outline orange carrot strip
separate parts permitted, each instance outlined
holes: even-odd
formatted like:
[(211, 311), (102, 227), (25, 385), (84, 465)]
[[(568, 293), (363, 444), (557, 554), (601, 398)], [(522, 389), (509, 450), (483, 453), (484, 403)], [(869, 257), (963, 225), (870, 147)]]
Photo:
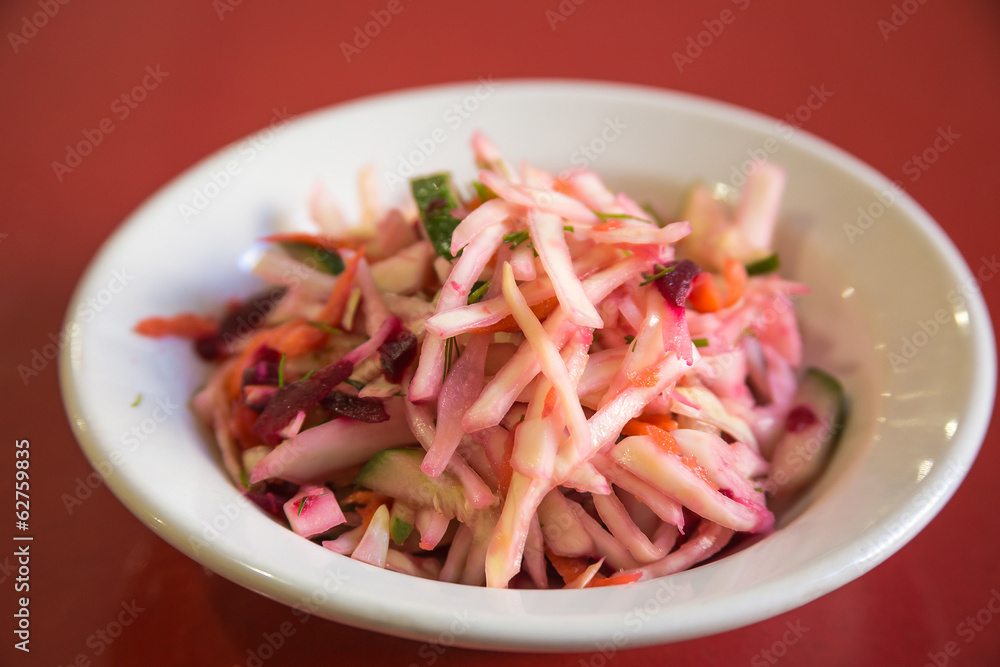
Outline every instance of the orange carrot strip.
[(642, 416), (642, 421), (658, 427), (666, 431), (672, 431), (678, 428), (677, 422), (672, 418), (667, 415), (657, 414), (651, 414)]
[(344, 315), (353, 286), (355, 276), (360, 262), (364, 255), (363, 245), (346, 264), (344, 271), (338, 277), (325, 306), (319, 317), (320, 321), (327, 322), (334, 327), (340, 326)]
[(150, 317), (142, 320), (135, 325), (134, 331), (141, 335), (156, 338), (172, 336), (196, 340), (203, 337), (214, 335), (218, 330), (218, 324), (213, 320), (207, 317), (192, 313), (183, 313), (170, 317)]
[(747, 272), (745, 266), (740, 262), (728, 256), (725, 259), (723, 275), (727, 286), (727, 295), (724, 302), (725, 307), (732, 306), (740, 300), (745, 292), (747, 279)]
[(568, 557), (556, 555), (546, 548), (545, 554), (556, 570), (563, 579), (565, 583), (569, 583), (575, 579), (586, 570), (590, 564), (587, 558), (579, 557)]
[[(521, 330), (511, 314), (490, 325), (469, 330), (470, 333), (481, 334), (490, 334), (504, 332), (517, 332)], [(558, 298), (554, 296), (530, 307), (535, 316), (541, 321), (545, 319), (558, 305)]]
[(607, 577), (603, 577), (599, 579), (596, 577), (589, 583), (587, 587), (598, 587), (616, 585), (623, 585), (637, 581), (642, 577), (642, 572), (633, 572), (629, 573), (620, 573)]
[(723, 304), (722, 298), (716, 285), (712, 274), (706, 272), (702, 272), (696, 276), (692, 282), (692, 287), (688, 297), (688, 300), (694, 309), (701, 313), (714, 312), (720, 309)]

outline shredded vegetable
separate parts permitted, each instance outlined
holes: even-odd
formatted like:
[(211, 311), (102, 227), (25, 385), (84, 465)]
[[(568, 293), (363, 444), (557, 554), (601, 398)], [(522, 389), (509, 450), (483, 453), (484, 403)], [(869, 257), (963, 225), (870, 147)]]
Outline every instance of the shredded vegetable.
[(464, 195), (446, 172), (413, 180), (413, 199), (386, 213), (373, 194), (372, 170), (362, 172), (362, 221), (350, 226), (321, 193), (310, 203), (316, 229), (268, 236), (254, 271), (272, 286), (218, 317), (187, 313), (149, 317), (135, 327), (145, 337), (186, 337), (215, 369), (193, 403), (215, 435), (226, 469), (240, 490), (299, 535), (348, 558), (416, 576), (487, 587), (566, 588), (624, 585), (681, 571), (737, 546), (741, 536), (771, 532), (775, 522), (768, 499), (809, 483), (819, 472), (847, 414), (838, 381), (816, 370), (807, 388), (792, 297), (808, 290), (777, 275), (778, 259), (771, 246), (785, 175), (775, 164), (758, 164), (733, 208), (702, 185), (691, 190), (679, 222), (608, 187), (587, 168), (555, 175), (532, 165), (514, 169), (486, 136), (476, 133), (471, 144), (479, 171)]

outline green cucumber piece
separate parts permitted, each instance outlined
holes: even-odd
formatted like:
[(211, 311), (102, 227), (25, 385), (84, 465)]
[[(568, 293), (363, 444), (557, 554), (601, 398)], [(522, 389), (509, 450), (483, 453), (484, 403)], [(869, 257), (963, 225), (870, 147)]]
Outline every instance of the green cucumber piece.
[(459, 207), (449, 173), (439, 173), (427, 177), (411, 180), (411, 190), (419, 211), (421, 220), (435, 251), (441, 256), (449, 260), (454, 258), (450, 251), (452, 235), (460, 221), (451, 215), (451, 211)]
[(356, 478), (356, 484), (389, 496), (414, 508), (431, 508), (450, 518), (457, 518), (464, 523), (471, 524), (476, 519), (477, 511), (468, 504), (463, 488), (455, 476), (446, 471), (436, 478), (430, 477), (420, 469), (424, 454), (423, 450), (407, 449), (390, 449), (375, 454), (361, 470)]
[(757, 261), (744, 265), (748, 276), (760, 275), (777, 271), (780, 267), (780, 262), (777, 253), (774, 253)]
[(285, 252), (295, 260), (317, 270), (333, 275), (338, 275), (344, 271), (345, 267), (343, 260), (338, 252), (321, 248), (307, 243), (299, 242), (285, 241), (277, 243)]
[(775, 447), (767, 490), (774, 496), (789, 495), (801, 489), (816, 478), (828, 460), (840, 437), (848, 417), (849, 408), (847, 398), (842, 386), (836, 378), (816, 368), (809, 368), (797, 390), (786, 425), (786, 430)]
[(393, 502), (390, 519), (390, 535), (393, 541), (398, 545), (402, 545), (410, 534), (414, 526), (416, 512), (412, 507), (400, 501)]

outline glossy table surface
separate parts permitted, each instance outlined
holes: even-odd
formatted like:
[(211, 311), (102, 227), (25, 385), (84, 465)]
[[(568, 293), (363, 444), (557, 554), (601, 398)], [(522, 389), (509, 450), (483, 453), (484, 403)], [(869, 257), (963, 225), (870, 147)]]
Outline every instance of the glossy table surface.
[[(741, 0), (704, 3), (561, 1), (484, 4), (401, 0), (349, 3), (182, 0), (168, 3), (11, 1), (0, 4), (0, 68), (2, 155), (0, 162), (0, 276), (5, 287), (1, 303), (0, 491), (12, 506), (16, 441), (31, 441), (30, 654), (14, 650), (17, 571), (14, 519), (0, 533), (7, 546), (0, 550), (0, 665), (297, 665), (319, 663), (395, 665), (521, 664), (554, 665), (773, 665), (1000, 665), (1000, 540), (995, 511), (1000, 438), (994, 424), (966, 481), (940, 515), (899, 553), (857, 581), (782, 616), (716, 636), (672, 645), (563, 655), (519, 655), (481, 652), (392, 638), (321, 620), (291, 626), (291, 610), (214, 575), (175, 550), (132, 516), (91, 473), (65, 419), (54, 355), (71, 291), (96, 250), (121, 221), (159, 187), (202, 157), (271, 121), (275, 108), (293, 115), (374, 93), (475, 78), (559, 77), (621, 81), (696, 93), (786, 119), (854, 154), (902, 185), (942, 226), (983, 281), (980, 287), (993, 313), (999, 312), (997, 211), (993, 205), (1000, 152), (1000, 5), (994, 2), (805, 2)], [(93, 145), (88, 155), (67, 156), (67, 147), (87, 140)], [(383, 24), (367, 41), (360, 36), (366, 24), (381, 17)]]

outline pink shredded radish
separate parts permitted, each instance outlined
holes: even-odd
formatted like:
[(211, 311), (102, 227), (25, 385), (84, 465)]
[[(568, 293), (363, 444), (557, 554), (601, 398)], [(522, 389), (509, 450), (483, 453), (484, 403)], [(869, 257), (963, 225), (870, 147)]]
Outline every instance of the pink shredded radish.
[(325, 532), (338, 525), (344, 523), (346, 519), (333, 493), (325, 486), (318, 486), (306, 484), (300, 487), (299, 492), (284, 505), (285, 514), (293, 531), (305, 537), (311, 537)]
[(448, 528), (450, 521), (448, 517), (432, 509), (425, 508), (418, 511), (416, 517), (416, 527), (419, 532), (421, 537), (420, 542), (421, 548), (429, 551), (434, 549), (440, 542)]
[(380, 505), (375, 512), (365, 532), (351, 556), (352, 559), (361, 561), (381, 568), (385, 568), (389, 543), (389, 511), (385, 505)]

